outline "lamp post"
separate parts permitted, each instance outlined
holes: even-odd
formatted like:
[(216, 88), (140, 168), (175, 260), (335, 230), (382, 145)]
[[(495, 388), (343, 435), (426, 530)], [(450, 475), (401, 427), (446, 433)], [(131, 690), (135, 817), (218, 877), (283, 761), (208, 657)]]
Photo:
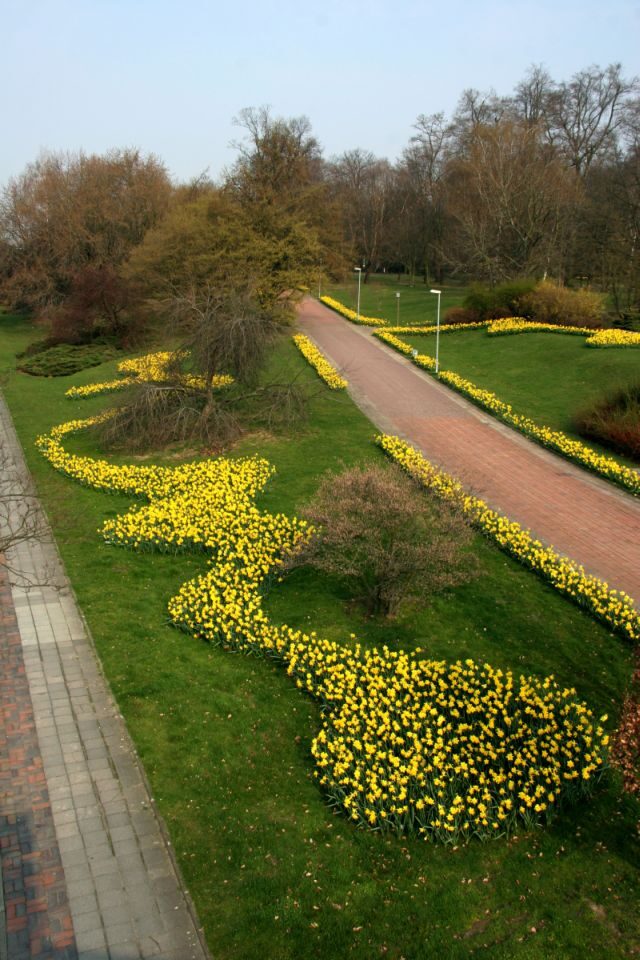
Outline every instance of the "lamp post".
[(362, 267), (355, 267), (354, 269), (358, 275), (358, 281), (357, 304), (357, 321), (359, 324), (360, 318), (360, 301), (361, 287), (361, 283)]
[(440, 306), (441, 290), (430, 289), (430, 293), (437, 295), (438, 299), (437, 302), (437, 311), (436, 334), (436, 347), (435, 370), (437, 375), (439, 371), (439, 344), (440, 322)]
[(400, 320), (400, 292), (396, 292), (395, 294), (397, 307), (396, 315), (396, 325), (399, 326)]

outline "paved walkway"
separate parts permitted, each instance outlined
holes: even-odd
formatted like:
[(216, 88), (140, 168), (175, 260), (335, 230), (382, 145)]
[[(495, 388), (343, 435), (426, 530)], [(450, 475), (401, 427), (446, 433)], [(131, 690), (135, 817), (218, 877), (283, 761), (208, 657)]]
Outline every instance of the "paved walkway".
[[(0, 566), (0, 853), (5, 922), (0, 922), (0, 960), (205, 960), (208, 956), (131, 741), (108, 688), (50, 535), (47, 542), (25, 541), (8, 555), (10, 562), (33, 582), (48, 582), (45, 587), (11, 584)], [(0, 396), (0, 445), (13, 489), (30, 497), (29, 478), (4, 400)]]
[[(315, 300), (305, 298), (299, 312), (299, 325), (349, 381), (349, 393), (380, 430), (401, 436), (419, 448), (427, 458), (461, 480), (466, 488), (534, 533), (541, 540), (584, 566), (586, 570), (640, 601), (640, 500), (530, 441), (489, 416), (372, 336), (371, 331), (347, 322)], [(446, 368), (446, 335), (439, 344)]]

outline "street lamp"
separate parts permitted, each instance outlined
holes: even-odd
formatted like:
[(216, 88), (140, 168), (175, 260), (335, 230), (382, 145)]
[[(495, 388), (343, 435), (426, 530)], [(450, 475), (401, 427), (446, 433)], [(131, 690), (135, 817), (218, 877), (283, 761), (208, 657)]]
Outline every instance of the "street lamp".
[(438, 374), (439, 368), (439, 344), (440, 322), (440, 305), (441, 291), (439, 290), (431, 289), (429, 293), (436, 294), (438, 298), (437, 303), (437, 312), (436, 335), (436, 347), (435, 370), (436, 374)]
[(400, 319), (400, 292), (396, 292), (395, 294), (397, 307), (397, 324), (399, 327)]
[(359, 324), (360, 318), (360, 303), (361, 287), (361, 283), (362, 267), (354, 267), (354, 269), (358, 275), (358, 281), (357, 304), (357, 321)]

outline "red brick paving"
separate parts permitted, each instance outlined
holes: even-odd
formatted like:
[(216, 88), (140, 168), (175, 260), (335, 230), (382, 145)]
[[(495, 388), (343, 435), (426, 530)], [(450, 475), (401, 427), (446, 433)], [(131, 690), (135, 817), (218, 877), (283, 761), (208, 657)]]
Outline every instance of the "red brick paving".
[(11, 591), (5, 570), (0, 564), (0, 858), (4, 896), (9, 960), (77, 960), (77, 952), (67, 898), (65, 880), (56, 839), (48, 793), (37, 738), (32, 707)]
[(402, 436), (421, 450), (427, 458), (461, 480), (469, 490), (530, 530), (543, 541), (584, 566), (586, 570), (640, 600), (640, 501), (537, 445), (494, 420), (372, 337), (370, 331), (350, 324), (317, 302), (306, 298), (299, 311), (299, 325), (348, 379), (351, 395), (381, 430)]

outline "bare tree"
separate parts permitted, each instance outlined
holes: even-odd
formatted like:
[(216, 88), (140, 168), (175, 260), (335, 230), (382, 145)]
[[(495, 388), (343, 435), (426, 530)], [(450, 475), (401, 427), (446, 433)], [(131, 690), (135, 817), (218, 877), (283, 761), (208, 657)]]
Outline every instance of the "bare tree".
[(526, 123), (536, 125), (545, 124), (549, 108), (549, 101), (556, 88), (551, 76), (542, 65), (531, 65), (525, 77), (516, 87), (513, 102), (516, 117), (521, 119)]
[(44, 154), (18, 177), (11, 179), (0, 196), (0, 245), (3, 271), (0, 282), (4, 298), (13, 306), (37, 309), (64, 301), (72, 278), (88, 267), (118, 267), (151, 227), (159, 221), (167, 209), (171, 188), (167, 172), (155, 156), (144, 157), (136, 150), (110, 151), (103, 156), (76, 154)]
[(575, 179), (563, 165), (551, 147), (544, 142), (539, 129), (525, 124), (505, 121), (495, 125), (477, 127), (466, 155), (455, 160), (450, 166), (447, 179), (448, 205), (457, 225), (459, 255), (468, 268), (493, 282), (522, 275), (545, 271), (558, 264), (564, 236), (564, 225), (575, 196)]
[(372, 153), (358, 149), (346, 152), (330, 164), (330, 176), (334, 191), (342, 208), (347, 237), (354, 258), (365, 266), (365, 282), (370, 272), (378, 266), (386, 230), (392, 217), (393, 207), (391, 200), (394, 187), (394, 171), (388, 161), (376, 159)]
[(595, 160), (611, 154), (616, 144), (616, 139), (625, 119), (625, 104), (629, 96), (638, 90), (637, 78), (627, 79), (623, 78), (621, 64), (613, 64), (604, 69), (593, 66), (579, 72), (568, 82), (561, 83), (548, 95), (545, 113), (549, 136), (558, 147), (568, 162), (580, 176), (585, 176)]

